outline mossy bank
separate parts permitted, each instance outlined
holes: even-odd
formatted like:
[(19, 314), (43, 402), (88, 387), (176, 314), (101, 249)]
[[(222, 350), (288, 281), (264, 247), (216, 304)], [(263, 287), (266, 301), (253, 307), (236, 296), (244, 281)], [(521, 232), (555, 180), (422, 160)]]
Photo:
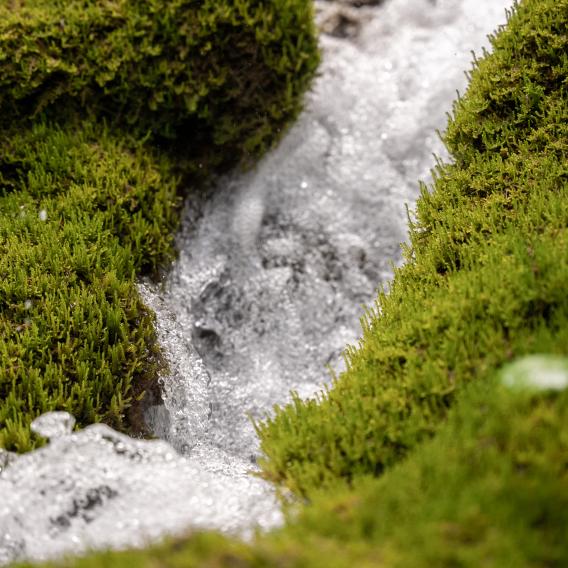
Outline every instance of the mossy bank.
[[(517, 5), (506, 26), (492, 40), (494, 52), (476, 63), (467, 94), (457, 102), (445, 138), (455, 162), (438, 166), (433, 188), (424, 188), (411, 226), (405, 266), (397, 270), (388, 293), (382, 293), (364, 321), (362, 343), (347, 352), (348, 368), (317, 401), (299, 401), (277, 411), (274, 418), (257, 425), (265, 454), (264, 475), (298, 494), (303, 505), (291, 506), (286, 527), (247, 544), (213, 534), (199, 534), (138, 552), (104, 553), (69, 562), (78, 566), (379, 566), (392, 567), (565, 566), (568, 562), (565, 528), (567, 524), (568, 391), (523, 387), (525, 354), (547, 354), (531, 372), (547, 380), (549, 370), (566, 385), (568, 342), (568, 141), (568, 35), (568, 0), (527, 0)], [(519, 358), (518, 367), (505, 367), (509, 361)]]
[(0, 121), (11, 122), (15, 118), (33, 118), (43, 111), (57, 118), (63, 106), (94, 113), (98, 117), (111, 117), (114, 122), (141, 135), (151, 134), (163, 144), (175, 140), (185, 159), (197, 156), (214, 163), (232, 161), (244, 154), (257, 155), (273, 142), (275, 135), (297, 112), (300, 98), (317, 64), (316, 46), (311, 3), (307, 0), (274, 0), (267, 2), (228, 0), (109, 1), (79, 0), (17, 0), (3, 2), (0, 8)]
[(61, 409), (73, 413), (81, 424), (102, 420), (120, 429), (129, 429), (128, 410), (143, 393), (143, 386), (156, 381), (159, 362), (150, 313), (142, 305), (134, 285), (137, 275), (155, 274), (173, 258), (172, 235), (176, 227), (181, 195), (225, 166), (250, 163), (277, 139), (287, 123), (296, 115), (319, 58), (309, 0), (247, 1), (220, 1), (116, 2), (37, 0), (0, 3), (0, 274), (0, 447), (24, 452), (38, 443), (29, 433), (29, 421), (46, 410)]
[(522, 383), (527, 374), (537, 381), (551, 373), (568, 385), (568, 358), (540, 358), (536, 361), (521, 360), (485, 381), (471, 384), (461, 392), (435, 438), (426, 442), (378, 479), (372, 476), (358, 477), (351, 489), (339, 484), (330, 491), (313, 493), (310, 507), (290, 511), (287, 526), (247, 544), (211, 533), (196, 534), (186, 539), (171, 540), (143, 551), (108, 552), (57, 563), (61, 566), (94, 567), (241, 567), (308, 566), (322, 568), (381, 567), (394, 568), (463, 567), (476, 568), (480, 566), (513, 568), (551, 566), (561, 568), (568, 562), (565, 529), (568, 519), (568, 478), (566, 474), (568, 401), (568, 390), (541, 390)]

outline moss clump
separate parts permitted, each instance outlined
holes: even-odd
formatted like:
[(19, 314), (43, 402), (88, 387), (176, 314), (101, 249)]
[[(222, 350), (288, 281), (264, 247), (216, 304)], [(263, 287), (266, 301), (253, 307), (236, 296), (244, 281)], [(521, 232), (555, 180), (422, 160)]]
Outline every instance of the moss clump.
[(173, 257), (172, 235), (177, 223), (182, 181), (201, 179), (229, 163), (245, 162), (267, 148), (300, 107), (301, 99), (318, 59), (310, 0), (279, 0), (259, 3), (251, 0), (139, 2), (134, 0), (119, 0), (115, 2), (38, 0), (0, 3), (0, 233), (0, 447), (24, 452), (40, 442), (30, 436), (29, 422), (46, 410), (63, 409), (76, 415), (79, 425), (101, 420), (123, 430), (129, 427), (128, 411), (147, 385), (156, 384), (159, 361), (151, 317), (134, 289), (136, 275), (155, 272)]
[(456, 395), (466, 383), (486, 379), (494, 369), (514, 357), (533, 352), (568, 354), (568, 101), (566, 83), (568, 76), (568, 0), (525, 0), (510, 15), (507, 27), (492, 38), (494, 52), (476, 63), (466, 96), (457, 102), (444, 139), (456, 162), (438, 166), (432, 192), (424, 187), (410, 231), (410, 245), (405, 250), (406, 265), (396, 271), (389, 293), (382, 293), (363, 321), (363, 337), (358, 347), (347, 350), (348, 368), (316, 402), (296, 399), (258, 427), (266, 460), (262, 463), (266, 477), (306, 496), (322, 485), (382, 473), (438, 431)]
[[(568, 522), (568, 480), (565, 465), (568, 448), (568, 436), (564, 425), (568, 416), (568, 389), (559, 392), (509, 388), (498, 374), (485, 381), (472, 383), (460, 394), (434, 439), (424, 443), (379, 479), (367, 477), (358, 479), (353, 489), (340, 490), (332, 497), (328, 494), (316, 497), (316, 506), (306, 509), (297, 526), (292, 524), (287, 535), (303, 533), (334, 541), (339, 549), (351, 548), (355, 557), (365, 551), (363, 565), (430, 567), (524, 566), (564, 566), (568, 561), (568, 547), (565, 540), (565, 528)], [(524, 361), (520, 360), (506, 369), (507, 374), (522, 375)], [(568, 359), (562, 359), (564, 383), (568, 383)], [(532, 368), (537, 374), (546, 372), (546, 358), (541, 369)], [(349, 553), (342, 564), (349, 567)]]
[(224, 0), (151, 0), (144, 2), (136, 0), (99, 1), (89, 0), (18, 0), (0, 5), (0, 121), (11, 121), (16, 117), (33, 117), (46, 110), (58, 117), (63, 106), (113, 118), (129, 129), (163, 139), (175, 139), (185, 158), (198, 158), (218, 164), (249, 154), (257, 155), (273, 142), (276, 134), (298, 110), (300, 97), (312, 76), (318, 59), (311, 4), (308, 0), (274, 0), (267, 2)]
[(119, 140), (103, 126), (82, 122), (79, 128), (51, 126), (41, 122), (22, 132), (15, 131), (1, 144), (0, 173), (0, 319), (0, 446), (21, 451), (30, 449), (34, 443), (29, 434), (29, 422), (39, 414), (52, 409), (64, 409), (74, 414), (82, 425), (101, 420), (123, 429), (125, 412), (132, 402), (133, 383), (156, 370), (152, 366), (154, 336), (152, 318), (138, 297), (134, 282), (135, 273), (153, 270), (173, 253), (171, 233), (176, 225), (177, 183), (169, 164), (144, 147), (135, 151), (123, 134)]
[[(204, 567), (224, 566), (261, 567), (283, 566), (382, 567), (389, 568), (420, 567), (562, 567), (568, 563), (565, 529), (568, 523), (568, 476), (566, 470), (568, 438), (564, 425), (568, 419), (568, 391), (539, 391), (506, 387), (501, 377), (493, 375), (488, 381), (474, 383), (463, 389), (435, 438), (426, 442), (380, 478), (366, 477), (357, 479), (353, 487), (337, 486), (334, 490), (313, 495), (313, 503), (297, 515), (291, 514), (286, 527), (245, 544), (213, 534), (199, 534), (139, 551), (98, 553), (88, 557), (57, 564), (80, 567), (165, 566)], [(552, 362), (557, 370), (563, 366), (564, 383), (568, 383), (568, 359)], [(522, 360), (506, 373), (522, 374)], [(532, 373), (546, 372), (545, 368), (532, 367)]]

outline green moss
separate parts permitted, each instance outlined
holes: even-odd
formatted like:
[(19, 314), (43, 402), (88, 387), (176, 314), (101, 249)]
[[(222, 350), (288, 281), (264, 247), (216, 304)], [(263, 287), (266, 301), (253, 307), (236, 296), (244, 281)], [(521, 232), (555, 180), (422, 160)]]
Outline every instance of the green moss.
[(346, 353), (348, 368), (317, 401), (295, 400), (257, 427), (266, 458), (262, 464), (266, 478), (285, 485), (295, 492), (309, 496), (317, 487), (363, 476), (381, 474), (438, 431), (457, 393), (469, 382), (484, 380), (499, 366), (513, 357), (535, 352), (568, 354), (568, 162), (568, 34), (568, 1), (526, 0), (515, 9), (506, 27), (492, 39), (494, 52), (476, 63), (466, 96), (457, 102), (445, 138), (456, 163), (438, 165), (433, 190), (423, 189), (410, 230), (410, 245), (405, 248), (406, 265), (396, 271), (390, 290), (379, 295), (375, 307), (364, 317), (362, 341)]
[[(366, 477), (356, 481), (354, 489), (339, 490), (332, 498), (328, 494), (315, 498), (316, 506), (307, 509), (298, 525), (292, 529), (334, 540), (338, 546), (361, 546), (386, 566), (463, 566), (564, 566), (568, 560), (568, 549), (564, 534), (568, 518), (568, 479), (563, 456), (567, 456), (568, 438), (564, 425), (568, 416), (568, 390), (541, 392), (511, 389), (503, 385), (500, 377), (493, 376), (486, 381), (473, 383), (464, 389), (434, 439), (423, 444), (379, 479)], [(568, 379), (568, 360), (564, 359), (564, 380)], [(518, 367), (507, 372), (520, 373)]]
[(23, 451), (33, 446), (28, 427), (32, 418), (48, 410), (64, 409), (74, 414), (82, 425), (101, 420), (120, 428), (125, 426), (125, 413), (132, 401), (133, 384), (153, 372), (152, 359), (157, 365), (152, 318), (139, 299), (133, 280), (136, 273), (152, 271), (172, 255), (172, 232), (176, 224), (177, 182), (168, 163), (144, 147), (134, 151), (122, 133), (119, 141), (104, 126), (81, 122), (80, 128), (50, 126), (41, 122), (22, 132), (14, 132), (0, 147), (0, 272), (0, 384), (0, 446)]
[(174, 139), (184, 157), (218, 164), (263, 152), (299, 108), (299, 98), (307, 86), (318, 60), (311, 5), (308, 0), (274, 0), (267, 2), (228, 0), (151, 0), (144, 2), (133, 0), (98, 1), (90, 0), (13, 0), (0, 5), (0, 122), (12, 121), (15, 117), (32, 118), (44, 111), (59, 117), (62, 105), (116, 120), (123, 126), (143, 134), (149, 132), (157, 139)]
[[(565, 529), (568, 523), (568, 477), (566, 469), (568, 450), (568, 389), (556, 392), (507, 387), (499, 374), (483, 382), (476, 382), (463, 389), (435, 438), (425, 443), (380, 478), (361, 477), (349, 488), (338, 484), (333, 491), (315, 492), (312, 504), (298, 512), (290, 511), (287, 526), (247, 544), (209, 533), (171, 540), (143, 551), (96, 553), (86, 558), (57, 563), (84, 568), (105, 566), (178, 567), (267, 567), (278, 566), (403, 568), (407, 567), (476, 568), (480, 566), (497, 567), (562, 567), (568, 563)], [(568, 359), (551, 362), (568, 383)], [(522, 375), (525, 362), (521, 361), (504, 371), (509, 375)], [(534, 375), (546, 373), (547, 359), (531, 366)]]
[(0, 275), (0, 447), (24, 452), (41, 443), (28, 432), (31, 420), (45, 411), (63, 408), (76, 416), (79, 426), (100, 420), (127, 431), (139, 421), (133, 404), (156, 384), (159, 361), (151, 315), (142, 303), (134, 286), (139, 274), (158, 274), (174, 256), (172, 235), (177, 224), (181, 194), (230, 163), (247, 163), (271, 145), (301, 106), (301, 97), (319, 60), (309, 0), (280, 0), (259, 3), (251, 0), (140, 2), (133, 0), (108, 1), (13, 0), (0, 5)]

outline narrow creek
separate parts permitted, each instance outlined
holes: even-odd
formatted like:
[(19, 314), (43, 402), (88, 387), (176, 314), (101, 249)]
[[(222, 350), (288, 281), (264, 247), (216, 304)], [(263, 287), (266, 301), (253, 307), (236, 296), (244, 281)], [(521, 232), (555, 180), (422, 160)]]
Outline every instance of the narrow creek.
[(252, 475), (259, 449), (250, 419), (269, 414), (273, 405), (287, 402), (293, 389), (303, 397), (313, 396), (330, 380), (329, 368), (341, 372), (343, 347), (357, 341), (364, 306), (372, 303), (378, 285), (388, 284), (392, 264), (400, 263), (400, 243), (406, 239), (407, 211), (418, 197), (418, 179), (427, 181), (436, 156), (446, 156), (435, 130), (443, 129), (457, 91), (464, 92), (473, 49), (478, 53), (487, 45), (486, 35), (503, 23), (510, 0), (392, 0), (384, 2), (317, 1), (323, 62), (303, 113), (278, 147), (251, 172), (231, 174), (220, 180), (212, 197), (201, 203), (188, 201), (177, 241), (179, 258), (161, 287), (140, 283), (143, 299), (156, 311), (159, 339), (170, 365), (170, 373), (163, 377), (164, 402), (149, 409), (147, 419), (160, 441), (134, 440), (99, 424), (71, 434), (72, 421), (65, 413), (47, 415), (38, 420), (34, 428), (51, 439), (47, 447), (18, 457), (0, 452), (0, 564), (25, 559), (45, 559), (92, 548), (141, 546), (150, 539), (195, 528), (215, 529), (246, 537), (256, 526), (267, 530), (283, 521), (272, 487)]

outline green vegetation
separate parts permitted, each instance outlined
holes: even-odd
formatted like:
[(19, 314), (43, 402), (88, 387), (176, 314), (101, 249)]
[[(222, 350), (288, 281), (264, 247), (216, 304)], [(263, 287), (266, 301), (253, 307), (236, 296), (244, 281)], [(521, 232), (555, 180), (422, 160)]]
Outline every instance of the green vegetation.
[(318, 60), (311, 5), (308, 0), (274, 0), (267, 2), (228, 0), (150, 0), (143, 2), (136, 0), (12, 0), (1, 2), (0, 11), (0, 120), (10, 122), (16, 117), (35, 119), (41, 111), (58, 118), (63, 106), (111, 118), (123, 126), (144, 135), (150, 132), (163, 143), (174, 138), (182, 156), (217, 164), (249, 154), (257, 155), (274, 141), (275, 135), (298, 110), (300, 97), (312, 76)]
[(153, 269), (172, 254), (171, 235), (176, 223), (177, 184), (167, 160), (160, 160), (144, 147), (134, 151), (123, 134), (120, 141), (105, 128), (83, 122), (75, 129), (70, 125), (55, 127), (40, 122), (20, 133), (14, 132), (2, 145), (0, 180), (4, 194), (0, 197), (0, 329), (0, 446), (24, 451), (33, 445), (28, 425), (35, 416), (52, 409), (68, 409), (82, 425), (101, 420), (124, 429), (124, 415), (132, 401), (134, 384), (155, 373), (156, 357), (152, 318), (140, 301), (133, 281), (136, 273)]
[(181, 193), (230, 163), (247, 163), (279, 138), (282, 127), (300, 111), (300, 97), (313, 74), (318, 58), (309, 0), (279, 0), (263, 3), (246, 0), (140, 2), (133, 0), (104, 1), (14, 0), (0, 4), (0, 274), (0, 447), (24, 452), (42, 442), (30, 435), (29, 424), (38, 414), (55, 409), (68, 410), (82, 425), (101, 420), (123, 430), (140, 427), (134, 403), (155, 386), (161, 358), (156, 347), (151, 315), (143, 306), (134, 287), (137, 274), (156, 274), (173, 256), (172, 235), (177, 223)]
[[(568, 523), (568, 389), (540, 391), (523, 386), (531, 359), (500, 369), (511, 360), (533, 353), (544, 353), (547, 359), (529, 371), (542, 380), (554, 365), (566, 382), (568, 360), (562, 356), (568, 355), (568, 39), (568, 0), (527, 0), (516, 6), (506, 28), (493, 37), (494, 52), (476, 63), (468, 93), (457, 102), (445, 138), (455, 162), (438, 166), (432, 191), (423, 188), (405, 252), (406, 264), (397, 271), (389, 291), (381, 294), (363, 322), (364, 334), (359, 346), (347, 351), (348, 368), (317, 401), (299, 401), (278, 410), (274, 418), (257, 425), (265, 453), (264, 476), (292, 490), (301, 499), (289, 508), (287, 526), (247, 544), (214, 534), (198, 534), (140, 551), (98, 553), (69, 563), (78, 566), (197, 566), (430, 567), (559, 567), (568, 565), (566, 530)], [(167, 179), (168, 169), (151, 166)]]
[[(423, 444), (379, 479), (368, 477), (357, 479), (352, 489), (337, 485), (332, 492), (315, 493), (313, 503), (296, 514), (291, 510), (287, 526), (246, 544), (213, 534), (199, 534), (139, 551), (97, 553), (86, 558), (59, 563), (80, 568), (136, 566), (147, 567), (267, 567), (279, 566), (419, 568), (438, 567), (561, 567), (568, 563), (565, 529), (568, 524), (568, 475), (566, 466), (568, 453), (568, 388), (558, 392), (505, 387), (501, 377), (492, 376), (488, 381), (476, 382), (463, 389), (436, 437)], [(568, 359), (550, 362), (563, 372), (564, 383), (568, 382)], [(522, 375), (522, 360), (506, 374)], [(537, 376), (546, 373), (546, 364), (532, 368)]]
[(507, 27), (493, 38), (494, 53), (476, 63), (467, 94), (457, 102), (444, 139), (456, 163), (438, 165), (433, 190), (423, 189), (410, 230), (410, 244), (405, 250), (406, 265), (396, 271), (390, 290), (379, 295), (376, 305), (363, 320), (363, 337), (358, 347), (346, 351), (347, 369), (317, 401), (295, 400), (258, 427), (266, 459), (262, 465), (267, 479), (284, 485), (296, 493), (309, 496), (316, 489), (342, 479), (350, 481), (362, 476), (381, 474), (437, 432), (457, 394), (468, 382), (485, 380), (498, 367), (514, 357), (534, 352), (568, 354), (568, 93), (568, 0), (525, 0), (510, 17)]

